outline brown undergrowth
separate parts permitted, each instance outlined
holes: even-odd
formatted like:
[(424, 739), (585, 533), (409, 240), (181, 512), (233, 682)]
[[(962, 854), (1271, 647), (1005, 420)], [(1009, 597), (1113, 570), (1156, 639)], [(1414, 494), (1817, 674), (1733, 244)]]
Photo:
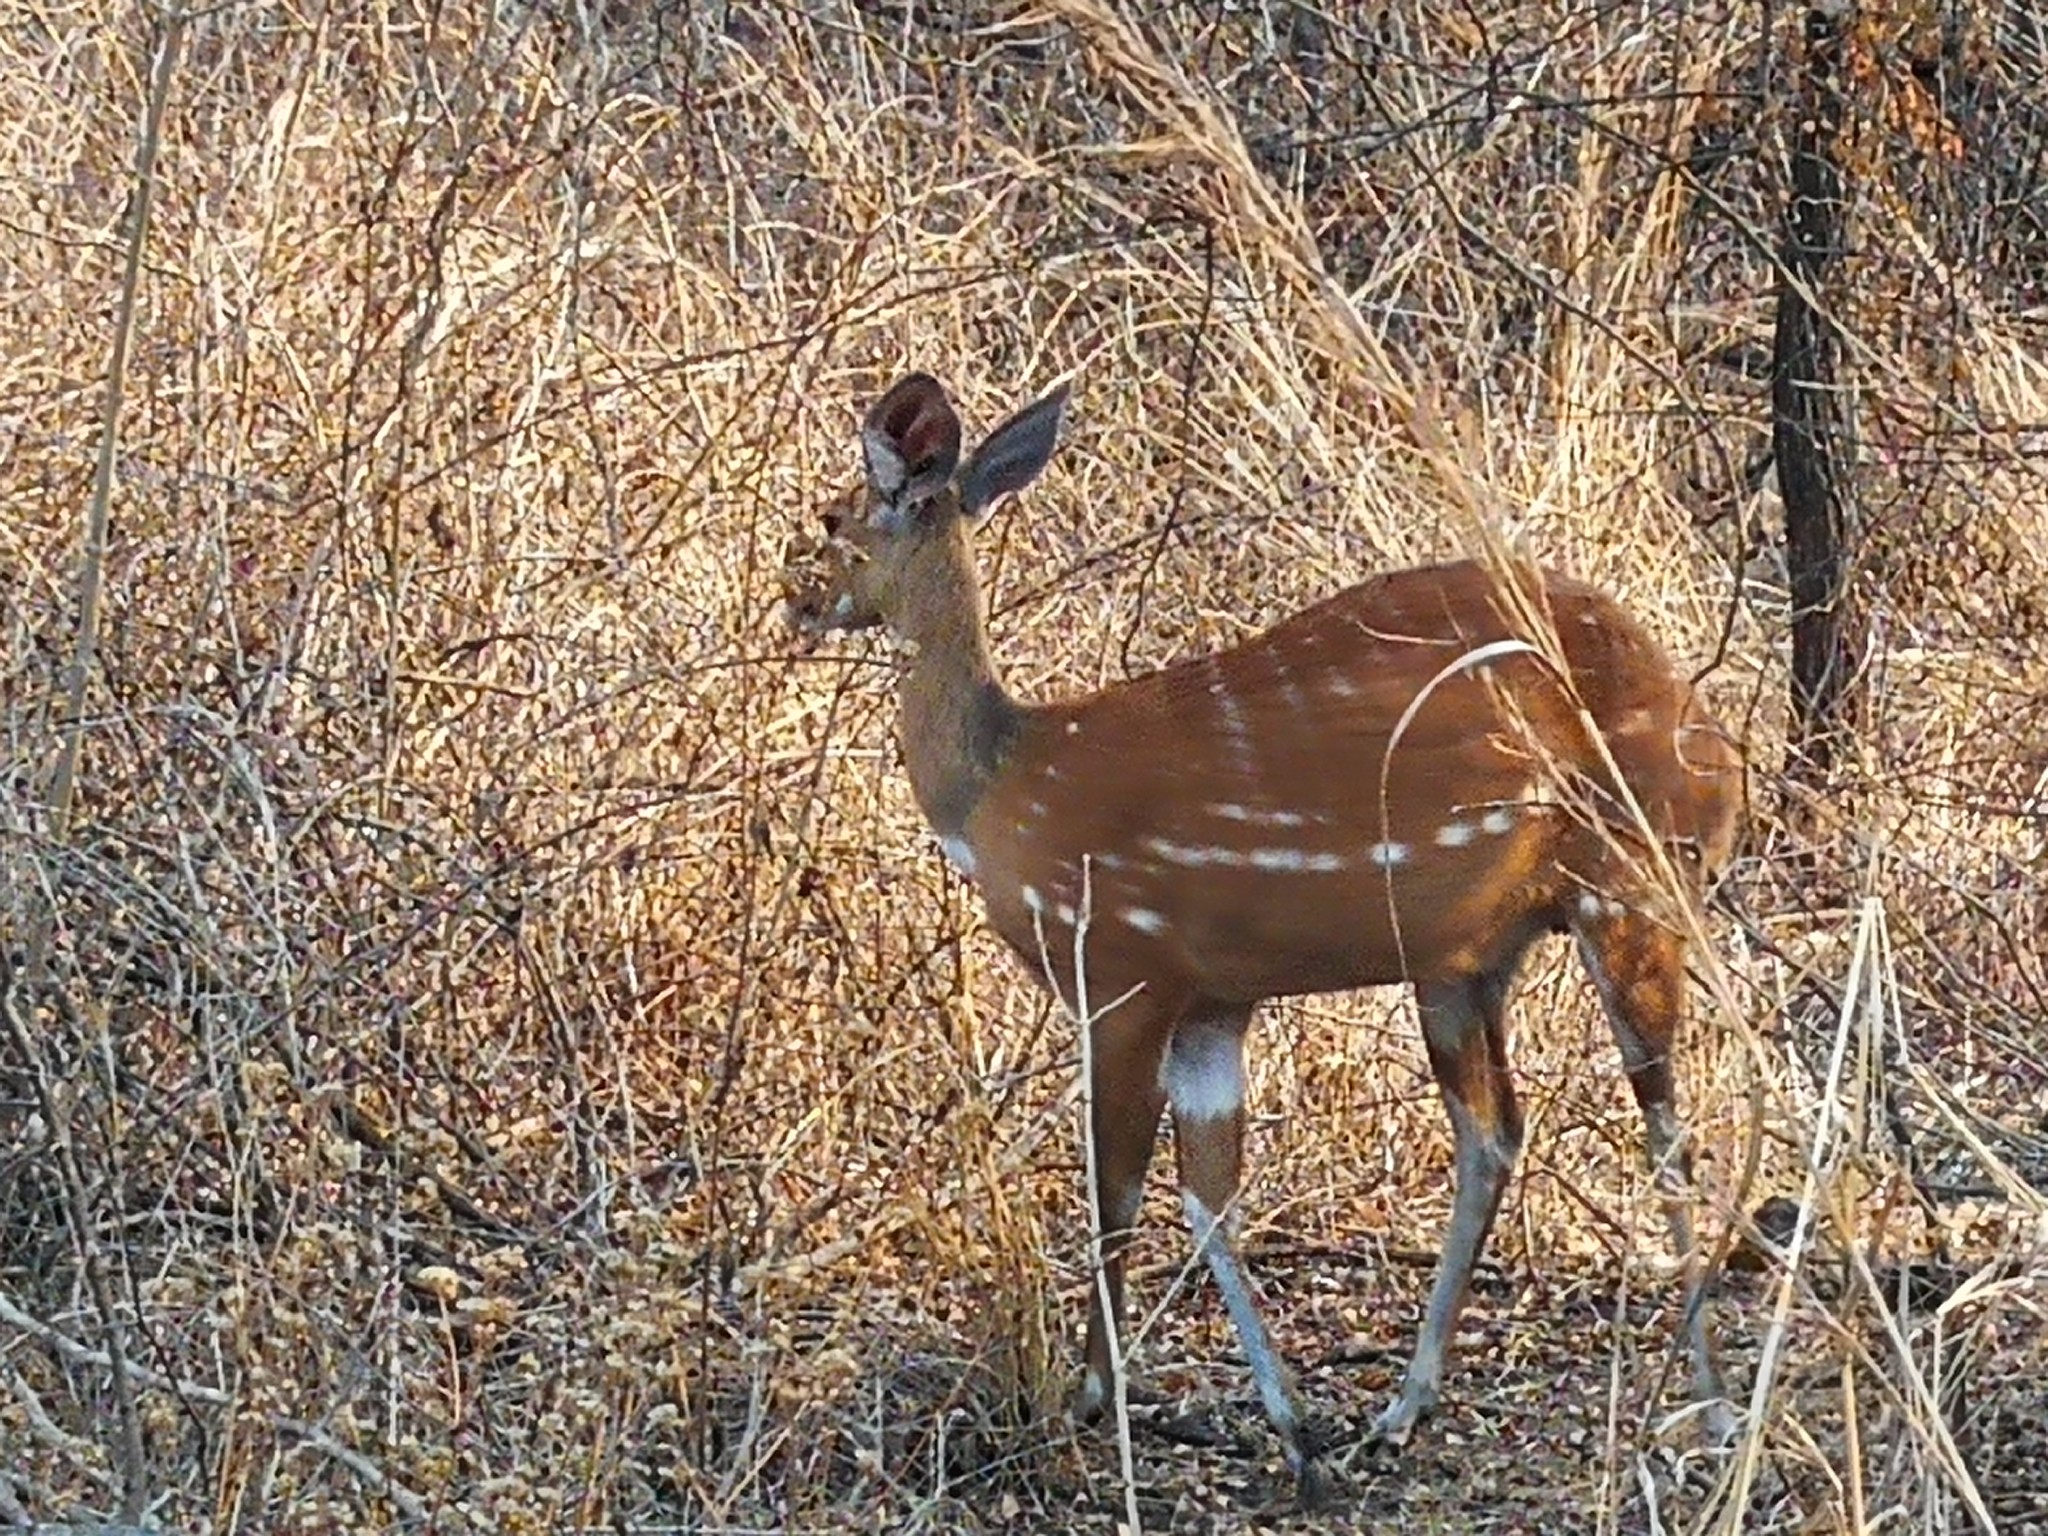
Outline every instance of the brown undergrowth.
[[(1851, 356), (1870, 431), (1853, 469), (1871, 516), (1869, 711), (1839, 792), (1786, 816), (1786, 605), (1763, 447), (1779, 123), (1768, 76), (1796, 20), (1762, 8), (1304, 7), (797, 5), (231, 7), (192, 15), (175, 40), (131, 314), (120, 303), (160, 16), (91, 1), (19, 6), (0, 27), (0, 699), (0, 1523), (129, 1516), (189, 1530), (1108, 1530), (1124, 1511), (1113, 1448), (1060, 1418), (1085, 1280), (1070, 1028), (1028, 984), (922, 834), (895, 765), (884, 645), (799, 655), (773, 606), (781, 546), (852, 469), (856, 413), (902, 368), (939, 372), (981, 428), (1060, 372), (1077, 370), (1071, 434), (1051, 473), (982, 540), (1000, 660), (1021, 694), (1076, 690), (1241, 635), (1370, 568), (1508, 541), (1611, 584), (1689, 661), (1755, 761), (1753, 834), (1716, 907), (1683, 1078), (1713, 1215), (1739, 1262), (1724, 1320), (1750, 1435), (1722, 1458), (1687, 1440), (1658, 1226), (1612, 1049), (1562, 952), (1537, 957), (1516, 1006), (1530, 1139), (1438, 1418), (1405, 1458), (1359, 1458), (1329, 1529), (2048, 1530), (2042, 1312), (2047, 909), (2041, 340), (2023, 219), (1997, 224), (2007, 139), (2043, 110), (2025, 28), (2002, 15), (1962, 28), (1959, 162), (1873, 161)], [(1283, 1343), (1339, 1437), (1370, 1418), (1400, 1369), (1447, 1207), (1448, 1137), (1405, 1002), (1389, 993), (1277, 1007), (1257, 1034), (1248, 1242)], [(1233, 1344), (1163, 1199), (1138, 1250), (1139, 1510), (1147, 1529), (1226, 1529), (1285, 1490)], [(1416, 411), (1441, 411), (1451, 458), (1417, 449)], [(104, 545), (86, 533), (106, 445)], [(124, 335), (116, 434), (101, 419)]]

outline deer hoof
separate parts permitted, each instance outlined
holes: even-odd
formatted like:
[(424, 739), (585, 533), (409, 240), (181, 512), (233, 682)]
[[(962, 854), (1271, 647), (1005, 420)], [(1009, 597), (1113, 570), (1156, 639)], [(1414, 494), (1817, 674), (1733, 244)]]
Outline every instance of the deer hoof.
[(1373, 1423), (1367, 1434), (1368, 1442), (1399, 1448), (1407, 1445), (1420, 1421), (1435, 1408), (1437, 1399), (1435, 1392), (1405, 1387)]
[(1296, 1505), (1301, 1514), (1314, 1514), (1329, 1509), (1332, 1498), (1332, 1487), (1329, 1476), (1317, 1460), (1306, 1457), (1296, 1468)]

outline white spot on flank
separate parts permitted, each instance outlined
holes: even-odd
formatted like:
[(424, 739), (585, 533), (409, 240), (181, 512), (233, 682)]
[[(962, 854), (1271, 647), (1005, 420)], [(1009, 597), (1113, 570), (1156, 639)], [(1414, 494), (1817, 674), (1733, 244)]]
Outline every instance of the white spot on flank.
[(1504, 835), (1510, 831), (1513, 825), (1513, 815), (1509, 810), (1497, 807), (1486, 812), (1480, 822), (1480, 827), (1483, 832), (1495, 836)]
[(1079, 734), (1081, 729), (1080, 725), (1078, 721), (1069, 720), (1066, 724), (1066, 733), (1070, 736), (1075, 736)]
[(1144, 908), (1134, 907), (1122, 910), (1121, 916), (1124, 922), (1143, 933), (1156, 935), (1164, 931), (1167, 926), (1166, 919), (1159, 912)]
[(1235, 850), (1213, 845), (1186, 845), (1155, 837), (1145, 839), (1145, 846), (1170, 862), (1198, 868), (1213, 865), (1227, 865), (1241, 862), (1241, 857)]
[(1384, 869), (1389, 869), (1407, 862), (1412, 854), (1408, 845), (1398, 842), (1388, 841), (1373, 844), (1368, 851), (1368, 859), (1375, 866)]
[(1201, 1026), (1176, 1033), (1161, 1068), (1161, 1081), (1177, 1119), (1192, 1121), (1215, 1121), (1237, 1114), (1245, 1100), (1245, 1080), (1240, 1037), (1228, 1030)]
[(972, 848), (963, 838), (956, 835), (945, 835), (939, 839), (942, 853), (960, 874), (969, 879), (973, 878), (976, 872), (977, 862)]
[(1578, 899), (1578, 908), (1581, 916), (1589, 919), (1601, 917), (1606, 904), (1597, 893), (1588, 891), (1581, 894)]
[(1279, 872), (1332, 872), (1342, 869), (1347, 861), (1333, 852), (1276, 847), (1252, 849), (1247, 857), (1251, 866), (1258, 869)]
[(1243, 823), (1268, 825), (1279, 827), (1298, 827), (1306, 824), (1309, 818), (1305, 814), (1291, 810), (1258, 808), (1232, 803), (1211, 803), (1207, 809), (1224, 819)]
[(1042, 817), (1047, 814), (1047, 806), (1043, 801), (1033, 800), (1027, 803), (1027, 810), (1032, 817)]
[(1145, 846), (1169, 862), (1192, 868), (1217, 867), (1246, 867), (1272, 872), (1334, 872), (1345, 867), (1345, 860), (1338, 854), (1326, 851), (1276, 847), (1242, 850), (1216, 845), (1190, 845), (1156, 837), (1146, 839)]
[(1119, 855), (1112, 853), (1103, 853), (1090, 856), (1093, 863), (1098, 867), (1109, 870), (1116, 870), (1124, 868), (1127, 861)]
[(1049, 917), (1061, 925), (1072, 927), (1076, 925), (1077, 915), (1075, 908), (1065, 902), (1048, 904), (1045, 897), (1036, 887), (1027, 884), (1020, 888), (1021, 898), (1027, 910), (1036, 917), (1043, 918)]
[(1224, 676), (1219, 663), (1212, 657), (1208, 664), (1208, 673), (1211, 678), (1210, 691), (1217, 701), (1221, 716), (1221, 734), (1228, 737), (1233, 746), (1238, 771), (1249, 778), (1257, 773), (1257, 750), (1242, 703), (1229, 679)]
[(1232, 736), (1241, 740), (1246, 736), (1246, 720), (1241, 706), (1227, 684), (1219, 680), (1213, 690), (1218, 697), (1225, 725)]
[(1331, 677), (1328, 685), (1332, 694), (1341, 699), (1350, 699), (1357, 696), (1359, 689), (1346, 675), (1338, 674)]
[(1434, 842), (1439, 846), (1447, 848), (1462, 847), (1472, 842), (1475, 832), (1471, 824), (1458, 821), (1450, 821), (1439, 827), (1434, 834)]

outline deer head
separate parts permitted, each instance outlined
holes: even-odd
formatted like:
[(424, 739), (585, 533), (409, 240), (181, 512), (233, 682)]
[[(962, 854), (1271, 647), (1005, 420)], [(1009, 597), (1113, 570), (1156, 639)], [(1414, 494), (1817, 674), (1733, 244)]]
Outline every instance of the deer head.
[(870, 409), (859, 432), (865, 471), (863, 479), (822, 513), (823, 539), (792, 541), (785, 566), (784, 592), (791, 624), (811, 635), (899, 623), (940, 575), (954, 570), (961, 555), (964, 529), (982, 521), (1002, 497), (1025, 488), (1043, 471), (1053, 452), (1069, 391), (1065, 381), (994, 430), (962, 466), (962, 425), (942, 386), (928, 374), (914, 373), (900, 380)]

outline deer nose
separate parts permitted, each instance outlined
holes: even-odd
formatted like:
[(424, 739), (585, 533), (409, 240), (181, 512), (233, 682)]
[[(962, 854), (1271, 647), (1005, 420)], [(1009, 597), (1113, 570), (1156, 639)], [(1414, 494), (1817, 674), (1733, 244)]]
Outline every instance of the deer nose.
[(837, 538), (843, 521), (842, 513), (837, 508), (823, 512), (821, 520), (828, 538)]

